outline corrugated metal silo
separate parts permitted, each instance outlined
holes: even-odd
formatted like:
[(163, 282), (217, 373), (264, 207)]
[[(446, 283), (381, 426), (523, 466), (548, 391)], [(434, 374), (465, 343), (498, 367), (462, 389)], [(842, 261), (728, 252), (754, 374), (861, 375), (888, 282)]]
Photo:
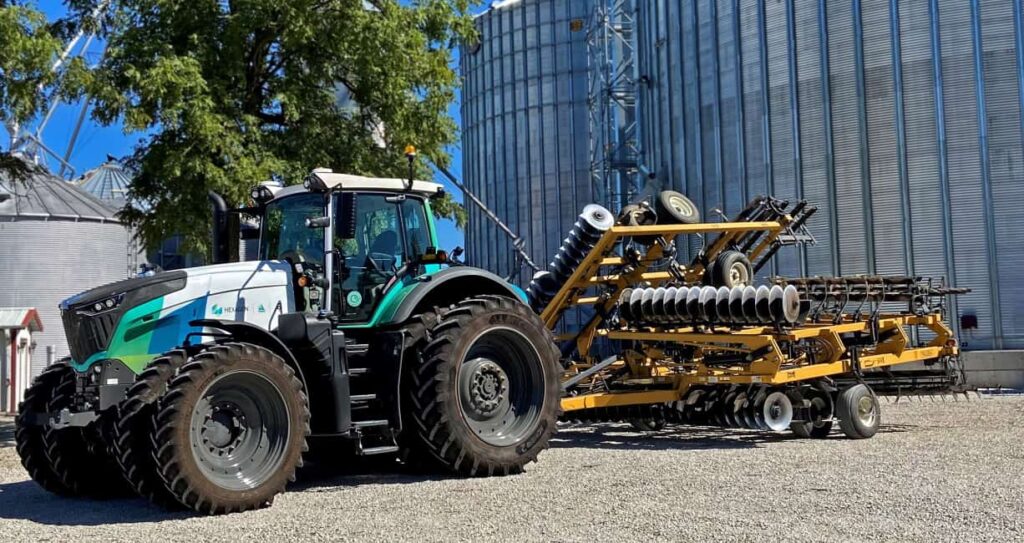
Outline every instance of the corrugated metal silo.
[(754, 195), (768, 193), (788, 199), (804, 197), (820, 206), (810, 225), (819, 242), (815, 248), (780, 252), (774, 271), (783, 274), (910, 273), (945, 277), (974, 291), (957, 299), (957, 314), (977, 316), (978, 328), (960, 332), (968, 348), (1024, 348), (1024, 275), (1019, 264), (1024, 261), (1024, 211), (1024, 152), (1021, 109), (1024, 104), (1024, 23), (1021, 2), (1010, 0), (849, 0), (797, 0), (782, 2), (763, 0), (638, 0), (638, 60), (643, 163), (666, 185), (688, 193), (706, 212), (718, 207), (733, 215)]
[[(594, 4), (591, 0), (508, 0), (492, 3), (488, 10), (475, 18), (481, 41), (461, 50), (463, 175), (468, 188), (477, 194), (524, 239), (534, 261), (545, 264), (555, 252), (583, 206), (592, 201), (588, 151), (587, 62), (586, 25)], [(477, 210), (470, 208), (470, 219), (466, 234), (468, 262), (504, 275), (515, 271), (511, 243)], [(529, 282), (529, 273), (519, 276), (520, 283)]]
[(60, 301), (86, 289), (125, 278), (129, 259), (129, 238), (127, 229), (114, 217), (114, 211), (78, 187), (46, 173), (34, 173), (27, 180), (14, 182), (0, 176), (0, 195), (10, 195), (0, 199), (0, 286), (0, 307), (35, 307), (38, 311), (45, 330), (32, 335), (37, 345), (32, 357), (33, 374), (38, 374), (47, 362), (47, 348), (52, 346), (54, 359), (69, 355), (58, 306)]

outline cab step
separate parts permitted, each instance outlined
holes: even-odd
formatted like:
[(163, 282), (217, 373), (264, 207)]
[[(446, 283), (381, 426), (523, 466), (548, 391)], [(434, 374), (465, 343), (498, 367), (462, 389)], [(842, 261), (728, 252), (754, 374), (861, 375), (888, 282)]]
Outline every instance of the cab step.
[(360, 449), (358, 454), (362, 456), (366, 456), (384, 454), (390, 454), (399, 452), (400, 447), (396, 445), (386, 445), (388, 446), (369, 447), (371, 448)]
[(355, 428), (360, 428), (358, 429), (367, 428), (386, 427), (390, 424), (388, 420), (384, 419), (377, 420), (371, 420), (353, 421), (352, 424)]
[(345, 345), (347, 355), (359, 355), (367, 353), (369, 349), (369, 344), (363, 343), (349, 343)]

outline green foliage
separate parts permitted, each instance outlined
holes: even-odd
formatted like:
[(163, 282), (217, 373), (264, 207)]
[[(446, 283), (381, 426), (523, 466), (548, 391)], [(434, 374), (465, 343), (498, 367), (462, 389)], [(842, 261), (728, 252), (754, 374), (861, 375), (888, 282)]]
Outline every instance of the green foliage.
[[(87, 88), (94, 99), (94, 117), (106, 124), (122, 118), (127, 130), (150, 132), (129, 161), (137, 173), (130, 197), (137, 207), (123, 209), (121, 217), (138, 226), (145, 243), (151, 246), (171, 232), (182, 232), (192, 249), (206, 248), (210, 222), (207, 191), (218, 191), (235, 204), (245, 203), (251, 185), (272, 178), (298, 184), (312, 167), (330, 167), (336, 171), (393, 177), (408, 175), (403, 146), (413, 144), (425, 155), (447, 162), (445, 147), (456, 140), (456, 125), (447, 114), (458, 80), (452, 68), (452, 46), (475, 33), (468, 12), (472, 0), (422, 0), (404, 3), (393, 0), (240, 0), (218, 1), (123, 0), (115, 3), (104, 29), (108, 52), (102, 65), (92, 72)], [(464, 223), (464, 211), (452, 202), (438, 204), (439, 213)], [(339, 108), (336, 94), (340, 85), (346, 87), (359, 108)], [(88, 12), (90, 1), (78, 0), (71, 3), (78, 12)], [(417, 175), (430, 176), (426, 165), (418, 165)]]
[[(11, 126), (31, 122), (54, 96), (60, 94), (73, 99), (79, 95), (85, 76), (84, 65), (79, 61), (66, 63), (58, 70), (53, 70), (52, 66), (63, 45), (60, 25), (49, 25), (43, 14), (28, 6), (0, 0), (0, 124)], [(30, 172), (21, 161), (5, 153), (0, 153), (0, 173), (16, 179), (23, 177)]]

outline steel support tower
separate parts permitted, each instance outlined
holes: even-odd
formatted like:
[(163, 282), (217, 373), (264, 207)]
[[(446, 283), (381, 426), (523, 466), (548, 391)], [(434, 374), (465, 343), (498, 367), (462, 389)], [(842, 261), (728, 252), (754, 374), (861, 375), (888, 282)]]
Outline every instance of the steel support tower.
[(587, 35), (589, 77), (588, 100), (590, 136), (590, 172), (595, 200), (616, 211), (637, 195), (641, 189), (638, 177), (639, 165), (639, 146), (636, 121), (637, 81), (635, 58), (635, 0), (596, 0)]

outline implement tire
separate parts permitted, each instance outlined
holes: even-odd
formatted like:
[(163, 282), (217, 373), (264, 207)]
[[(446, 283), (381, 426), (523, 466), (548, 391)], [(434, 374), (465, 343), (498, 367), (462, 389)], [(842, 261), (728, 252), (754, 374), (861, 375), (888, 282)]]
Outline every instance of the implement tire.
[(836, 403), (836, 414), (839, 419), (840, 427), (844, 434), (851, 439), (865, 439), (874, 436), (877, 432), (881, 423), (880, 406), (877, 398), (868, 386), (864, 384), (857, 384), (840, 391)]
[[(96, 498), (120, 497), (126, 494), (126, 485), (107, 442), (110, 421), (108, 413), (103, 413), (98, 420), (85, 427), (56, 428), (48, 424), (44, 430), (42, 438), (52, 470), (71, 494)], [(62, 371), (47, 404), (47, 412), (52, 414), (73, 406), (75, 400), (77, 375), (69, 366), (67, 371)]]
[(181, 368), (158, 403), (159, 409), (151, 436), (154, 461), (168, 492), (187, 507), (206, 514), (230, 513), (269, 506), (277, 494), (283, 492), (288, 482), (295, 481), (295, 470), (302, 465), (302, 454), (308, 450), (306, 440), (310, 432), (308, 400), (302, 385), (292, 369), (277, 355), (262, 347), (246, 343), (229, 343), (214, 346), (194, 357)]
[(676, 191), (667, 190), (661, 192), (656, 195), (654, 205), (658, 219), (658, 224), (695, 224), (700, 222), (700, 213), (695, 205), (691, 200), (681, 193)]
[(112, 430), (112, 447), (123, 477), (137, 494), (157, 505), (166, 508), (180, 508), (177, 498), (167, 490), (159, 474), (153, 456), (150, 436), (153, 431), (154, 420), (157, 410), (157, 401), (167, 390), (170, 381), (187, 360), (187, 354), (180, 349), (167, 353), (151, 362), (138, 377), (117, 409), (117, 418)]
[(518, 473), (548, 447), (560, 414), (559, 355), (550, 332), (535, 313), (514, 299), (502, 296), (483, 295), (464, 300), (442, 315), (426, 332), (420, 355), (409, 365), (405, 393), (407, 408), (407, 439), (414, 455), (443, 470), (470, 476), (504, 475)]
[(717, 287), (726, 287), (730, 289), (737, 287), (743, 287), (754, 284), (754, 274), (751, 263), (744, 253), (734, 250), (727, 250), (720, 253), (708, 270), (710, 284)]
[(15, 419), (15, 444), (22, 464), (32, 479), (47, 491), (64, 496), (73, 496), (76, 490), (65, 484), (55, 471), (46, 453), (46, 445), (43, 439), (46, 427), (37, 420), (37, 415), (46, 415), (49, 401), (53, 394), (54, 390), (63, 379), (64, 375), (73, 371), (64, 360), (53, 364), (36, 377), (25, 393), (24, 399), (19, 405), (18, 414)]

